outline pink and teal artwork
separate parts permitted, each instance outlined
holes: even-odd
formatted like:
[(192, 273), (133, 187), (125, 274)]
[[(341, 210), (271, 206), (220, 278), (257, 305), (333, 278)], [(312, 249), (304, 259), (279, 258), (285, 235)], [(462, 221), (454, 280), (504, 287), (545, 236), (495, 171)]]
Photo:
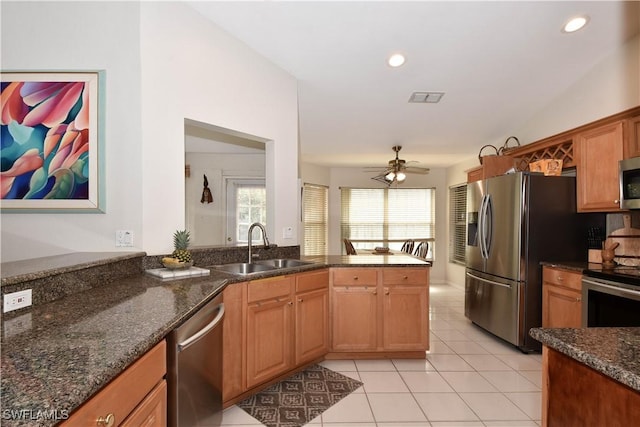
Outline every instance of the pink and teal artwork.
[(100, 210), (98, 147), (98, 119), (99, 73), (2, 73), (0, 99), (0, 201), (3, 211), (14, 209), (23, 210), (35, 209), (70, 210)]

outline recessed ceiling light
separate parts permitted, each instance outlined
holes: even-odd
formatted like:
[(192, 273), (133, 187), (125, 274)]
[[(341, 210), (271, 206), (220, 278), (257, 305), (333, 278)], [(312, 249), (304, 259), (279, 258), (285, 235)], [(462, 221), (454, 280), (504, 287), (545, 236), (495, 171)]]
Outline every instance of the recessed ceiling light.
[(405, 63), (405, 57), (401, 54), (394, 54), (390, 56), (388, 60), (388, 64), (392, 67), (399, 67)]
[(586, 15), (577, 16), (572, 18), (568, 21), (567, 21), (563, 27), (562, 32), (571, 33), (579, 30), (585, 26), (589, 21), (589, 17)]

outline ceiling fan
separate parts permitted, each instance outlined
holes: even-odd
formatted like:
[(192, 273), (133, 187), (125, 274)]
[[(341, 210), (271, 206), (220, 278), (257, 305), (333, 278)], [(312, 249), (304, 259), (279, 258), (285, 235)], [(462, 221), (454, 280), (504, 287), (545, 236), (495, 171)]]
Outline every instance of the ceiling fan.
[(403, 146), (393, 146), (392, 148), (396, 155), (395, 159), (389, 161), (387, 168), (378, 175), (371, 179), (384, 183), (389, 186), (393, 183), (402, 183), (406, 178), (406, 173), (428, 174), (429, 170), (428, 168), (413, 166), (408, 166), (406, 161), (399, 158), (399, 152)]

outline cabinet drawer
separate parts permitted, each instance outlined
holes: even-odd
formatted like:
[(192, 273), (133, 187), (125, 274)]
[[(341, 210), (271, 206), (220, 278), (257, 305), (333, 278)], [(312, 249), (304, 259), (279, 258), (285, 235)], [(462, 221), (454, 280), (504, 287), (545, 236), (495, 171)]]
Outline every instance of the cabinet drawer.
[(414, 285), (427, 285), (428, 281), (428, 268), (382, 268), (382, 283), (385, 285), (391, 284)]
[(329, 283), (329, 273), (327, 269), (305, 273), (301, 273), (297, 275), (296, 280), (296, 293), (304, 292), (317, 289), (327, 288)]
[(583, 274), (567, 270), (557, 268), (543, 267), (543, 282), (576, 290), (581, 292), (582, 288), (581, 280)]
[(373, 285), (375, 286), (377, 282), (377, 269), (373, 268), (342, 268), (333, 270), (333, 285), (369, 286)]
[(120, 425), (139, 403), (143, 401), (149, 392), (162, 380), (166, 373), (166, 342), (162, 341), (140, 358), (76, 411), (61, 425), (66, 426), (96, 426), (96, 420), (100, 417), (106, 418), (110, 413), (114, 419), (114, 426)]
[(288, 276), (278, 276), (275, 277), (248, 282), (248, 302), (250, 303), (267, 299), (271, 299), (281, 297), (288, 297), (291, 293), (292, 278)]

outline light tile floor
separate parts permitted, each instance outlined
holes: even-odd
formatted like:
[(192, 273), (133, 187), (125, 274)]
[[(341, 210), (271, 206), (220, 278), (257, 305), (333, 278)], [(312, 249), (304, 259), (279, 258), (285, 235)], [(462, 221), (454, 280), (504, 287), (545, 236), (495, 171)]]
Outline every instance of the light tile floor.
[[(309, 423), (309, 427), (519, 427), (539, 426), (541, 415), (541, 356), (537, 354), (527, 355), (474, 325), (464, 317), (464, 289), (444, 284), (432, 284), (430, 292), (430, 349), (425, 360), (356, 360), (324, 361), (322, 365), (363, 382), (363, 386)], [(223, 427), (254, 427), (263, 425), (234, 405), (223, 412)]]

